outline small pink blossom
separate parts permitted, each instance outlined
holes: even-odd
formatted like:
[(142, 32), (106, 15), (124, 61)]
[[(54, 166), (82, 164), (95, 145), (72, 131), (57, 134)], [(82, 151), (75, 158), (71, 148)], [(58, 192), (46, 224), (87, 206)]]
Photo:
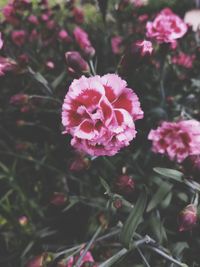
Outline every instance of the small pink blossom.
[(121, 36), (114, 36), (116, 37), (112, 37), (111, 42), (112, 52), (115, 54), (120, 54), (121, 50), (122, 38)]
[(28, 221), (28, 220), (27, 216), (21, 216), (21, 218), (20, 216), (18, 220), (20, 225), (23, 226), (27, 225)]
[(0, 49), (2, 49), (3, 45), (3, 41), (1, 31), (0, 33)]
[(142, 14), (144, 15), (140, 15), (138, 18), (139, 22), (143, 22), (147, 21), (148, 17), (149, 18), (148, 14)]
[(173, 56), (172, 59), (172, 63), (186, 68), (191, 69), (193, 67), (193, 63), (195, 59), (195, 55), (189, 55), (182, 52), (180, 52), (177, 56)]
[(21, 46), (22, 45), (25, 43), (26, 36), (26, 32), (23, 30), (17, 30), (13, 31), (11, 35), (12, 39), (12, 40), (17, 46)]
[(123, 146), (128, 146), (131, 140), (136, 137), (135, 121), (139, 119), (143, 118), (143, 112), (140, 107), (140, 103), (136, 95), (133, 90), (127, 87), (127, 83), (115, 74), (108, 74), (101, 77), (97, 76), (86, 78), (88, 77), (83, 76), (79, 79), (75, 79), (70, 86), (62, 107), (62, 123), (64, 127), (64, 133), (72, 134), (73, 138), (70, 144), (79, 150), (93, 156), (107, 155), (111, 156), (117, 153)]
[(80, 54), (79, 52), (75, 51), (70, 51), (65, 53), (66, 62), (68, 67), (68, 71), (72, 74), (77, 75), (82, 74), (88, 72), (89, 72), (89, 66), (88, 64), (83, 58)]
[(87, 33), (82, 29), (80, 27), (76, 27), (73, 32), (75, 39), (78, 44), (83, 52), (87, 55), (89, 56), (93, 56), (95, 54), (95, 50), (92, 45), (89, 39), (89, 37)]
[[(91, 253), (88, 251), (85, 256), (84, 256), (80, 266), (82, 267), (84, 263), (94, 263), (94, 259)], [(77, 256), (75, 257), (70, 257), (70, 258), (66, 266), (64, 267), (73, 267), (74, 265), (77, 261), (80, 256), (77, 257)], [(83, 249), (80, 254), (81, 255), (83, 253)]]
[(141, 50), (141, 55), (144, 56), (147, 54), (151, 55), (153, 51), (153, 49), (152, 42), (150, 41), (144, 40), (142, 41), (137, 41), (135, 45), (139, 47)]
[(4, 16), (6, 21), (14, 25), (18, 25), (19, 24), (19, 20), (16, 15), (16, 12), (13, 2), (8, 3), (5, 7), (4, 7), (2, 12)]
[(200, 150), (200, 122), (193, 120), (185, 120), (187, 121), (171, 122), (163, 122), (160, 127), (155, 130), (151, 130), (148, 136), (148, 140), (152, 140), (153, 145), (152, 150), (156, 153), (165, 154), (172, 160), (176, 160), (180, 163), (190, 155), (198, 155)]
[(172, 12), (170, 8), (165, 8), (159, 13), (153, 22), (147, 22), (146, 27), (147, 31), (146, 35), (148, 37), (156, 39), (158, 43), (175, 43), (177, 39), (181, 38), (187, 31), (187, 26), (181, 18)]

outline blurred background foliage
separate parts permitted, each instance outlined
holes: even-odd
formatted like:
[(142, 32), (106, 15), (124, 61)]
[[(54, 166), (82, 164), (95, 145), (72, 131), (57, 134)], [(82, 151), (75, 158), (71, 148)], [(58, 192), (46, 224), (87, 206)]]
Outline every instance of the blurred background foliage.
[[(61, 117), (61, 106), (68, 87), (73, 79), (67, 71), (64, 52), (80, 49), (74, 42), (68, 44), (55, 41), (44, 47), (40, 38), (34, 43), (26, 44), (22, 47), (16, 47), (12, 42), (10, 35), (13, 27), (2, 21), (1, 28), (5, 41), (5, 54), (17, 62), (22, 53), (29, 55), (29, 62), (18, 69), (16, 73), (9, 72), (1, 78), (0, 113), (0, 154), (1, 158), (0, 167), (0, 266), (9, 267), (25, 266), (28, 259), (47, 251), (50, 256), (49, 266), (56, 266), (58, 259), (51, 261), (51, 257), (55, 256), (72, 247), (90, 240), (100, 225), (102, 226), (101, 235), (108, 235), (108, 240), (96, 242), (92, 249), (93, 255), (97, 262), (102, 262), (115, 255), (122, 246), (117, 235), (113, 237), (112, 232), (121, 229), (143, 190), (148, 199), (145, 214), (138, 214), (138, 221), (134, 221), (131, 229), (138, 225), (137, 232), (142, 236), (148, 235), (157, 242), (149, 248), (147, 243), (143, 248), (130, 251), (120, 262), (116, 262), (111, 266), (132, 266), (136, 267), (149, 266), (160, 267), (164, 266), (173, 267), (178, 265), (154, 253), (158, 249), (167, 255), (194, 267), (200, 265), (199, 253), (200, 239), (200, 228), (198, 224), (192, 232), (178, 232), (177, 217), (181, 210), (190, 203), (199, 192), (198, 179), (187, 182), (188, 175), (182, 174), (183, 166), (173, 163), (166, 158), (152, 153), (147, 138), (150, 129), (163, 120), (171, 120), (182, 117), (200, 119), (199, 106), (200, 101), (199, 50), (194, 47), (195, 37), (191, 30), (180, 43), (180, 48), (189, 53), (196, 53), (197, 58), (194, 68), (189, 70), (171, 63), (171, 57), (174, 52), (167, 50), (164, 78), (166, 93), (165, 104), (161, 105), (160, 93), (161, 67), (157, 67), (166, 51), (155, 46), (154, 62), (143, 62), (138, 66), (132, 65), (126, 74), (119, 69), (119, 73), (138, 94), (146, 117), (137, 123), (138, 134), (136, 140), (114, 157), (91, 158), (84, 155), (76, 154), (70, 145), (70, 136), (62, 136)], [(76, 23), (69, 10), (67, 1), (58, 6), (51, 1), (53, 16), (58, 29), (67, 29), (72, 39), (72, 31), (75, 25), (83, 26), (88, 33), (96, 51), (94, 62), (97, 66), (97, 73), (101, 74), (115, 72), (121, 57), (112, 53), (110, 41), (114, 35), (124, 35), (125, 45), (144, 37), (144, 24), (137, 22), (138, 14), (147, 14), (151, 17), (164, 7), (169, 6), (182, 17), (187, 10), (194, 8), (194, 2), (185, 0), (150, 0), (148, 5), (133, 12), (128, 6), (124, 12), (118, 12), (116, 8), (120, 1), (113, 0), (109, 2), (105, 23), (95, 1), (81, 1), (84, 14), (84, 23)], [(134, 190), (129, 194), (117, 187), (117, 180), (123, 175), (127, 175), (134, 183)], [(24, 105), (12, 105), (10, 99), (18, 92), (30, 96)], [(38, 25), (38, 30), (48, 37), (54, 36), (55, 31), (46, 31), (45, 25)], [(170, 173), (165, 169), (153, 170), (156, 166), (180, 171)], [(31, 25), (24, 23), (22, 27), (28, 32), (32, 31)], [(129, 236), (125, 230), (122, 240), (127, 245)], [(37, 1), (33, 1), (35, 5), (35, 14), (40, 14)], [(45, 64), (50, 60), (56, 67), (52, 69)], [(132, 25), (142, 31), (131, 33)], [(0, 0), (1, 7), (8, 3)]]

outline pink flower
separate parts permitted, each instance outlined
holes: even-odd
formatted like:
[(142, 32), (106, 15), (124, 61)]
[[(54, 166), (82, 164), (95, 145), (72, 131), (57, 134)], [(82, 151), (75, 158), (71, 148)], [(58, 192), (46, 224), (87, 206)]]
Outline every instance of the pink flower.
[(39, 23), (38, 19), (35, 15), (31, 15), (28, 17), (28, 21), (33, 24), (36, 25), (40, 24)]
[[(83, 259), (81, 263), (81, 267), (82, 267), (84, 263), (94, 263), (94, 259), (91, 253), (88, 251), (84, 257), (83, 258)], [(64, 267), (73, 267), (74, 265), (77, 261), (80, 256), (76, 257), (70, 257), (70, 258), (66, 266)], [(83, 253), (83, 249), (80, 254), (81, 255)]]
[(152, 150), (156, 153), (165, 154), (172, 160), (176, 160), (180, 163), (190, 155), (198, 155), (200, 150), (200, 122), (193, 120), (185, 120), (187, 121), (171, 122), (163, 122), (160, 127), (155, 130), (151, 130), (148, 136), (148, 140), (152, 140), (153, 144)]
[(175, 43), (177, 39), (181, 38), (187, 31), (187, 26), (181, 18), (172, 12), (170, 8), (165, 8), (159, 13), (153, 22), (147, 22), (146, 27), (147, 31), (146, 35), (151, 38), (155, 38), (156, 39), (158, 43)]
[(0, 49), (2, 49), (3, 45), (3, 41), (1, 31), (0, 33)]
[(0, 57), (0, 76), (6, 75), (5, 74), (5, 72), (10, 71), (14, 69), (15, 69), (16, 66), (16, 62), (11, 59), (10, 58)]
[(12, 41), (18, 46), (20, 46), (24, 44), (25, 43), (26, 33), (24, 30), (15, 30), (14, 32), (13, 30), (11, 37), (12, 37)]
[(60, 40), (65, 41), (68, 43), (72, 40), (71, 39), (69, 35), (66, 30), (63, 29), (59, 31), (58, 36)]
[(47, 61), (45, 65), (46, 65), (47, 69), (52, 70), (56, 67), (55, 66), (54, 62), (49, 60), (50, 61)]
[(142, 40), (144, 41), (137, 41), (135, 45), (141, 49), (141, 55), (144, 56), (147, 54), (151, 55), (153, 50), (153, 47), (151, 42), (146, 40)]
[(76, 27), (73, 32), (76, 42), (77, 42), (84, 53), (89, 56), (93, 56), (95, 53), (95, 49), (93, 48), (88, 36), (88, 35), (84, 30), (79, 27)]
[(19, 20), (16, 15), (16, 12), (13, 2), (8, 3), (3, 9), (3, 12), (2, 12), (4, 16), (6, 21), (14, 25), (15, 25), (19, 24)]
[(71, 144), (76, 148), (93, 156), (107, 155), (111, 156), (117, 153), (123, 146), (128, 146), (130, 142), (136, 135), (136, 133), (134, 121), (143, 118), (143, 112), (140, 107), (140, 103), (136, 95), (133, 90), (127, 87), (127, 83), (115, 74), (108, 74), (101, 77), (100, 76), (96, 76), (88, 78), (84, 76), (77, 80), (75, 79), (70, 86), (62, 107), (62, 122), (65, 129), (63, 133), (70, 133), (73, 137)]
[(77, 7), (74, 7), (73, 9), (73, 13), (74, 19), (76, 23), (80, 23), (80, 24), (84, 22), (84, 15), (83, 10)]
[(195, 59), (195, 55), (189, 55), (182, 52), (181, 52), (176, 56), (172, 57), (172, 63), (173, 63), (180, 66), (190, 69), (193, 67), (193, 63)]
[(115, 54), (120, 54), (121, 50), (122, 37), (120, 36), (114, 36), (116, 37), (112, 37), (111, 42), (112, 52)]

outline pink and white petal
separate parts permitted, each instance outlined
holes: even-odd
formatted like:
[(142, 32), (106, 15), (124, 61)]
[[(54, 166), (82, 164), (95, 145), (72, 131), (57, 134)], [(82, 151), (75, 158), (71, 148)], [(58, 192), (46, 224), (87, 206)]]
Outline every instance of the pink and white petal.
[(107, 74), (103, 76), (102, 75), (101, 80), (103, 85), (104, 85), (106, 92), (106, 96), (110, 102), (114, 101), (114, 99), (115, 99), (122, 93), (124, 89), (127, 85), (126, 81), (122, 80), (117, 74)]
[(130, 113), (123, 109), (114, 109), (115, 115), (119, 126), (125, 126), (125, 127), (127, 126), (131, 128), (131, 127), (135, 127), (134, 124), (133, 120), (130, 114)]
[(95, 127), (94, 128), (94, 123), (90, 120), (84, 120), (76, 129), (74, 133), (74, 136), (81, 139), (86, 139), (90, 140), (94, 138), (96, 134)]
[(100, 101), (99, 106), (101, 109), (103, 114), (104, 120), (105, 125), (108, 126), (112, 120), (113, 118), (113, 108), (109, 101), (108, 101), (106, 97), (102, 97), (102, 99)]

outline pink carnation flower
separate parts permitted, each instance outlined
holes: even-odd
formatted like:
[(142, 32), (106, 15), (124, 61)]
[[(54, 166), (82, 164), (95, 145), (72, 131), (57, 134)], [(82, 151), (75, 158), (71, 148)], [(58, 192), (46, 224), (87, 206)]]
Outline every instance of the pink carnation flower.
[(95, 49), (93, 48), (88, 36), (88, 35), (84, 30), (79, 27), (76, 27), (74, 31), (73, 32), (75, 39), (78, 44), (83, 52), (87, 55), (89, 56), (93, 56), (95, 53)]
[[(82, 267), (84, 263), (94, 263), (94, 259), (91, 253), (88, 251), (85, 256), (84, 256), (82, 261), (81, 263), (81, 267)], [(70, 258), (66, 266), (64, 267), (73, 267), (74, 265), (77, 261), (79, 257), (70, 257)], [(82, 250), (80, 254), (84, 253), (83, 252)], [(93, 266), (95, 267), (97, 265)]]
[(140, 48), (141, 54), (143, 56), (145, 56), (147, 54), (151, 55), (153, 51), (153, 49), (152, 42), (150, 41), (144, 40), (140, 41), (142, 40), (138, 41), (135, 43), (136, 46)]
[(195, 59), (195, 55), (189, 55), (182, 52), (181, 52), (176, 56), (172, 57), (172, 63), (173, 63), (180, 66), (190, 69), (193, 67), (193, 63)]
[(24, 44), (25, 43), (26, 33), (24, 30), (15, 30), (14, 32), (13, 30), (11, 37), (12, 37), (12, 41), (18, 46), (20, 46)]
[(9, 58), (1, 57), (0, 58), (0, 76), (6, 75), (4, 74), (8, 71), (14, 70), (16, 67), (16, 62)]
[(198, 155), (200, 150), (200, 122), (193, 120), (185, 120), (187, 121), (171, 122), (163, 122), (162, 125), (155, 130), (151, 130), (148, 136), (148, 140), (152, 140), (153, 144), (152, 150), (156, 153), (165, 154), (172, 160), (176, 160), (180, 163), (186, 158), (191, 155)]
[(176, 39), (178, 39), (182, 37), (187, 31), (187, 26), (181, 18), (172, 12), (170, 8), (165, 8), (159, 13), (153, 22), (147, 22), (146, 27), (147, 31), (146, 35), (151, 38), (155, 38), (156, 39), (158, 43), (170, 43), (172, 44), (176, 43)]
[(87, 78), (83, 76), (79, 79), (73, 81), (65, 98), (62, 110), (62, 122), (65, 129), (64, 133), (70, 133), (73, 137), (71, 144), (76, 148), (93, 156), (107, 155), (111, 156), (117, 153), (123, 146), (128, 146), (130, 142), (136, 135), (136, 133), (134, 121), (143, 118), (143, 112), (140, 107), (140, 103), (136, 95), (133, 90), (127, 87), (127, 83), (115, 74), (107, 74), (102, 77), (98, 76)]

